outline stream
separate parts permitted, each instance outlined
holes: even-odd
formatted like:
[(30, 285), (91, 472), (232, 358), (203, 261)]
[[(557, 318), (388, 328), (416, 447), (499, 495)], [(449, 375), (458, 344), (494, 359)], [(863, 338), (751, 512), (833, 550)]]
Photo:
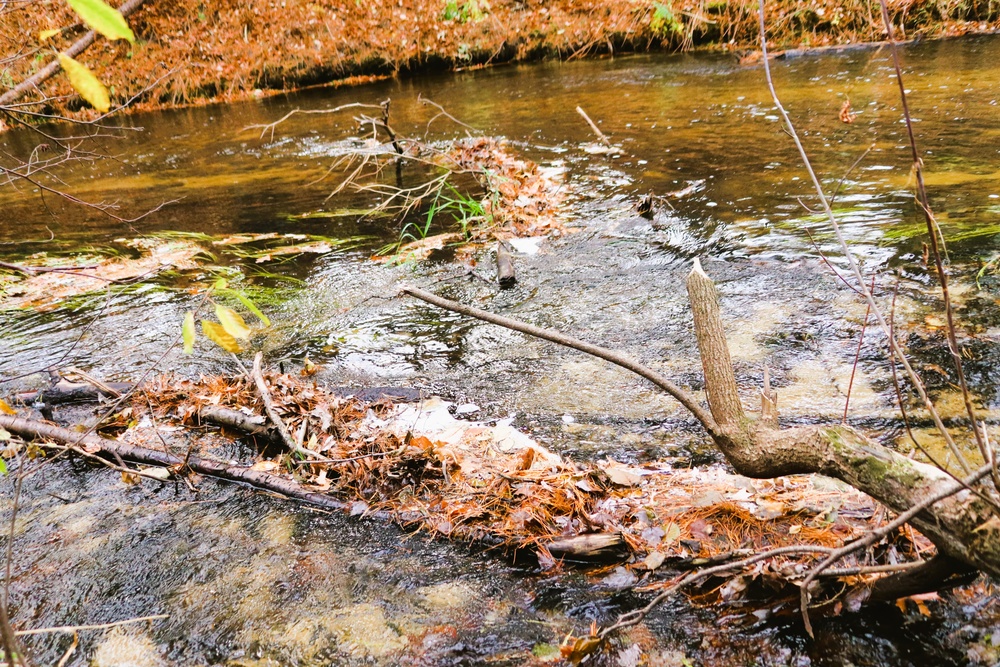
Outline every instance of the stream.
[[(0, 189), (0, 261), (79, 252), (128, 257), (127, 239), (151, 235), (176, 242), (271, 232), (330, 240), (332, 252), (260, 260), (216, 248), (196, 269), (166, 272), (125, 288), (74, 297), (48, 309), (0, 310), (0, 375), (2, 394), (43, 383), (36, 370), (61, 361), (109, 381), (136, 380), (179, 336), (182, 316), (202, 299), (196, 288), (223, 277), (254, 299), (274, 323), (253, 341), (272, 365), (318, 364), (317, 380), (343, 386), (407, 385), (478, 407), (480, 420), (506, 419), (566, 458), (640, 463), (664, 458), (677, 467), (723, 463), (697, 425), (675, 402), (628, 372), (568, 350), (393, 295), (404, 282), (633, 355), (688, 387), (702, 387), (683, 279), (697, 256), (719, 287), (740, 389), (751, 406), (767, 365), (785, 424), (839, 421), (857, 356), (849, 422), (887, 442), (908, 448), (885, 356), (885, 339), (869, 325), (859, 348), (865, 305), (831, 273), (846, 266), (824, 218), (791, 140), (783, 133), (759, 66), (741, 66), (730, 55), (657, 55), (512, 66), (314, 90), (242, 103), (118, 117), (120, 136), (97, 137), (94, 150), (115, 159), (73, 162), (59, 173), (74, 197), (116, 204), (115, 215), (129, 219), (168, 201), (160, 210), (128, 224), (19, 184)], [(24, 482), (14, 532), (10, 609), (16, 629), (102, 623), (156, 614), (169, 618), (81, 635), (69, 665), (531, 665), (570, 632), (579, 634), (645, 602), (615, 570), (542, 572), (497, 552), (410, 535), (376, 521), (322, 512), (205, 478), (196, 495), (180, 484), (125, 486), (116, 473), (61, 459)], [(926, 230), (911, 195), (910, 156), (889, 52), (857, 48), (774, 61), (775, 84), (809, 151), (848, 239), (887, 307), (893, 299), (901, 335), (947, 417), (962, 414), (937, 313), (940, 297), (922, 256)], [(447, 252), (400, 265), (370, 257), (399, 236), (399, 223), (364, 213), (378, 202), (372, 193), (348, 189), (326, 198), (353, 166), (336, 160), (366, 145), (353, 119), (359, 110), (293, 116), (262, 137), (259, 128), (296, 109), (325, 109), (390, 99), (393, 129), (435, 144), (467, 133), (420, 98), (432, 100), (478, 133), (506, 138), (513, 151), (562, 176), (568, 231), (514, 255), (518, 285), (498, 290), (489, 249), (479, 251), (473, 276)], [(970, 387), (1000, 438), (1000, 283), (991, 261), (1000, 256), (1000, 37), (913, 44), (903, 49), (904, 74), (931, 201), (946, 239)], [(888, 607), (818, 619), (816, 641), (808, 640), (793, 606), (702, 605), (681, 596), (663, 606), (610, 652), (609, 664), (690, 665), (903, 666), (1000, 664), (1000, 604), (961, 592), (930, 604), (930, 615)], [(201, 344), (194, 355), (169, 354), (160, 367), (186, 376), (236, 371), (229, 355)], [(73, 641), (69, 634), (29, 638), (35, 664), (56, 664)], [(30, 133), (0, 134), (3, 151), (27, 157), (39, 141)], [(616, 147), (601, 153), (576, 107), (583, 107)], [(8, 524), (15, 490), (11, 475), (0, 481), (3, 526)], [(415, 186), (434, 168), (409, 162), (402, 169), (403, 184)], [(651, 220), (637, 215), (636, 204), (648, 192), (664, 200)], [(914, 433), (931, 449), (941, 446), (927, 425), (917, 422)], [(838, 115), (848, 98), (856, 118), (845, 124)]]

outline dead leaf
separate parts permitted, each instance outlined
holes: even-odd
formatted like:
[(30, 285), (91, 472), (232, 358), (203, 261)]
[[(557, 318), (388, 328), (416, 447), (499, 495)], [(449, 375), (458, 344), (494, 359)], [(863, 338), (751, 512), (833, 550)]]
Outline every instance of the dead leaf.
[(665, 553), (655, 550), (650, 552), (643, 561), (643, 565), (650, 571), (654, 570), (661, 566), (665, 560)]
[(0, 412), (9, 415), (16, 415), (16, 411), (15, 411), (2, 399), (0, 399)]
[(688, 527), (691, 536), (695, 539), (701, 541), (706, 541), (713, 532), (714, 528), (709, 522), (704, 519), (699, 518), (692, 522)]
[(625, 487), (638, 486), (642, 483), (642, 474), (636, 469), (621, 466), (614, 465), (608, 466), (603, 469), (612, 483), (616, 485)]

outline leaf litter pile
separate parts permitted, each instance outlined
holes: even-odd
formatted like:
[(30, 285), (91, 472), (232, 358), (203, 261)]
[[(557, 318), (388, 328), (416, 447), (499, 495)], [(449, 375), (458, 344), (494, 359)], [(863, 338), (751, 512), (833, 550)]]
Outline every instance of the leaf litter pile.
[[(885, 520), (885, 512), (870, 498), (840, 483), (818, 476), (795, 476), (774, 480), (753, 480), (726, 472), (723, 468), (674, 469), (667, 461), (631, 466), (611, 461), (580, 463), (563, 459), (505, 421), (490, 424), (453, 417), (450, 403), (434, 397), (411, 403), (394, 403), (383, 397), (370, 402), (341, 390), (327, 389), (306, 377), (270, 373), (267, 377), (272, 404), (299, 445), (310, 452), (309, 459), (265, 438), (243, 437), (251, 446), (240, 464), (290, 480), (304, 490), (335, 498), (353, 515), (372, 515), (436, 536), (488, 545), (510, 551), (535, 553), (542, 569), (558, 568), (566, 561), (625, 563), (611, 574), (634, 584), (647, 573), (660, 568), (697, 566), (800, 543), (833, 547), (869, 531)], [(161, 451), (171, 434), (201, 423), (203, 414), (218, 407), (238, 412), (255, 424), (265, 424), (265, 407), (250, 378), (207, 377), (194, 381), (164, 375), (148, 383), (116, 421), (119, 441)], [(795, 555), (760, 562), (753, 571), (711, 592), (725, 600), (749, 596), (752, 590), (775, 592), (804, 575), (808, 563)], [(899, 562), (930, 546), (928, 540), (906, 527), (847, 565)], [(220, 440), (205, 437), (198, 456), (211, 458)], [(172, 453), (184, 457), (188, 443), (174, 445)], [(225, 439), (224, 460), (232, 459), (232, 448)]]

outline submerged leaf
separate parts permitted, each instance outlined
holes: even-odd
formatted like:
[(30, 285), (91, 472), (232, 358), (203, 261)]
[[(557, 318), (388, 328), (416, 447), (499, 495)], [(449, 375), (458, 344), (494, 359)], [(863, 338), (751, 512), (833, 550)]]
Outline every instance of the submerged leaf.
[(120, 11), (110, 6), (101, 0), (66, 0), (71, 7), (90, 28), (111, 40), (124, 39), (134, 44), (135, 37)]
[(58, 57), (61, 67), (65, 70), (74, 89), (89, 103), (97, 110), (103, 113), (109, 112), (110, 106), (110, 100), (108, 92), (104, 86), (85, 65), (60, 52)]
[(242, 317), (235, 311), (228, 307), (216, 304), (215, 309), (216, 314), (222, 326), (228, 334), (235, 338), (244, 340), (250, 337), (251, 332)]
[(235, 338), (227, 332), (221, 324), (206, 320), (202, 320), (202, 329), (205, 335), (227, 352), (236, 353), (241, 352), (241, 347)]
[(182, 328), (183, 350), (183, 354), (192, 354), (196, 338), (196, 333), (194, 315), (193, 311), (188, 311), (184, 317)]

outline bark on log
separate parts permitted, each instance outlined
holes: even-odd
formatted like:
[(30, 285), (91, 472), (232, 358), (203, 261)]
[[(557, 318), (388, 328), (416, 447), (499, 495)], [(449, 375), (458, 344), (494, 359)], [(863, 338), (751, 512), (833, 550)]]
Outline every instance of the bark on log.
[[(22, 405), (29, 405), (36, 402), (48, 403), (53, 405), (80, 402), (95, 402), (105, 398), (113, 398), (110, 394), (93, 385), (84, 383), (70, 383), (63, 380), (52, 386), (41, 390), (20, 393), (15, 395), (15, 402)], [(107, 386), (121, 393), (125, 393), (134, 387), (129, 383), (107, 383)]]
[(581, 560), (590, 562), (611, 561), (621, 560), (625, 550), (625, 544), (620, 534), (614, 533), (595, 533), (580, 535), (548, 542), (544, 545), (554, 557)]

